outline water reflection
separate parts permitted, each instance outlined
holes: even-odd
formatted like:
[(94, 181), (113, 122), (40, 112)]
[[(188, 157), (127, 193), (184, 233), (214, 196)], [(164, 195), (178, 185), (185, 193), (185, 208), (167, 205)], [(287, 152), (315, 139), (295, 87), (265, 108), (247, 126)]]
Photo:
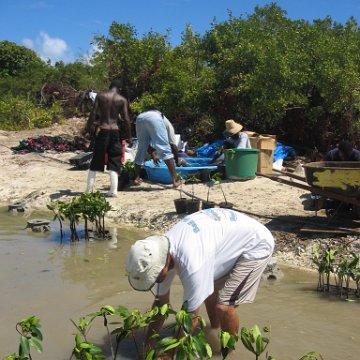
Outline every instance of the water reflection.
[[(41, 319), (44, 336), (44, 355), (36, 354), (36, 359), (68, 359), (73, 345), (73, 335), (74, 329), (69, 320), (76, 319), (99, 309), (102, 305), (109, 304), (114, 306), (123, 305), (132, 310), (137, 308), (144, 310), (150, 306), (152, 299), (150, 295), (136, 292), (131, 289), (125, 275), (125, 259), (128, 249), (134, 241), (146, 235), (144, 231), (130, 230), (126, 228), (114, 228), (110, 230), (111, 238), (107, 240), (70, 242), (66, 240), (60, 244), (59, 237), (58, 224), (51, 222), (51, 233), (34, 233), (25, 228), (27, 218), (23, 215), (12, 215), (2, 211), (0, 225), (0, 282), (2, 291), (0, 305), (0, 358), (17, 350), (18, 342), (18, 335), (13, 329), (16, 322), (31, 315), (36, 315)], [(360, 302), (350, 303), (316, 292), (317, 275), (289, 268), (282, 267), (285, 275), (281, 281), (262, 283), (255, 304), (238, 307), (242, 326), (250, 327), (257, 323), (260, 327), (270, 324), (273, 331), (268, 353), (279, 359), (299, 359), (305, 352), (314, 350), (320, 352), (326, 360), (345, 359), (357, 359), (360, 341), (358, 317)], [(172, 291), (172, 304), (176, 310), (181, 307), (182, 289), (178, 283)], [(104, 330), (101, 322), (91, 332), (93, 340), (100, 345), (104, 342)], [(121, 358), (134, 358), (131, 351), (125, 349)], [(251, 357), (240, 347), (240, 358), (247, 359)], [(201, 308), (201, 315), (205, 317), (205, 310)]]

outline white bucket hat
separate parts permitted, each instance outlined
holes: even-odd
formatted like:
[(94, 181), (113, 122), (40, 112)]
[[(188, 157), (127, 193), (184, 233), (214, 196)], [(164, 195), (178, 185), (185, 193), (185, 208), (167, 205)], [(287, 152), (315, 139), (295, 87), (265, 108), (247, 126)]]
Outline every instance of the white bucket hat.
[(159, 275), (165, 266), (166, 264), (169, 248), (169, 241), (167, 237), (163, 236), (151, 236), (141, 240), (136, 241), (131, 247), (126, 259), (126, 270), (128, 274), (128, 279), (130, 284), (135, 290), (142, 291), (149, 291), (154, 285)]
[(231, 119), (225, 121), (225, 126), (226, 128), (224, 132), (223, 131), (224, 136), (230, 136), (234, 135), (238, 133), (242, 130), (243, 126), (240, 124)]

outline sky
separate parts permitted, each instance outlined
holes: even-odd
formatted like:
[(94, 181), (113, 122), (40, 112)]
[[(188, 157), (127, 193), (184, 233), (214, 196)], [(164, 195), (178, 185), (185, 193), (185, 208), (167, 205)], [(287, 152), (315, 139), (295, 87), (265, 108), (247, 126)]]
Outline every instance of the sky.
[[(136, 29), (139, 37), (150, 31), (158, 32), (165, 35), (170, 29), (170, 42), (174, 47), (181, 42), (181, 34), (189, 23), (192, 27), (193, 31), (202, 34), (211, 29), (211, 24), (215, 18), (217, 22), (227, 21), (229, 9), (234, 17), (245, 16), (253, 13), (256, 5), (262, 7), (272, 1), (248, 0), (135, 0), (130, 1), (116, 0), (89, 0), (85, 1), (77, 0), (0, 0), (0, 41), (7, 40), (27, 47), (35, 51), (44, 60), (50, 59), (52, 63), (61, 60), (67, 63), (90, 56), (94, 49), (92, 42), (95, 35), (107, 35), (109, 27), (113, 21), (130, 24)], [(352, 15), (360, 25), (360, 0), (280, 0), (275, 1), (287, 14), (290, 19), (304, 19), (311, 22), (315, 19), (323, 19), (327, 16), (340, 23), (345, 23)]]

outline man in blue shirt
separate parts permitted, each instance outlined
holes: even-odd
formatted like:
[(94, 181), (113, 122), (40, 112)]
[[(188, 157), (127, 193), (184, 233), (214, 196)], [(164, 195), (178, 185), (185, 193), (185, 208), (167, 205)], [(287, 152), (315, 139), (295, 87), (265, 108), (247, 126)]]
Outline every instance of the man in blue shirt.
[(329, 151), (326, 155), (324, 160), (327, 161), (360, 161), (360, 151), (356, 149), (353, 148), (350, 142), (346, 141), (343, 141), (339, 143), (338, 147), (334, 149)]

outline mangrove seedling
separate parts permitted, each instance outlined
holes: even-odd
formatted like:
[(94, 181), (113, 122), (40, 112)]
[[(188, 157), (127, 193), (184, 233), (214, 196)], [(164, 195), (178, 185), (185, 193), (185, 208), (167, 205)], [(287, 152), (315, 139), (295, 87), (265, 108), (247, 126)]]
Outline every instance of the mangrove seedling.
[(181, 182), (180, 186), (179, 187), (180, 199), (183, 199), (182, 192), (183, 192), (182, 187), (184, 180), (183, 176), (181, 175), (182, 174), (177, 172), (176, 175), (176, 180)]
[[(319, 278), (318, 283), (318, 290), (324, 291), (326, 283), (326, 286), (327, 291), (331, 290), (330, 289), (330, 277), (331, 273), (334, 273), (335, 258), (339, 251), (334, 249), (328, 248), (322, 256), (319, 252), (319, 246), (316, 244), (313, 249), (312, 260), (318, 267)], [(324, 276), (326, 273), (326, 282), (325, 284)]]
[[(186, 304), (184, 304), (181, 310), (177, 312), (171, 311), (171, 313), (175, 315), (175, 319), (176, 323), (168, 327), (169, 329), (173, 328), (175, 336), (170, 336), (160, 340), (154, 349), (150, 349), (145, 356), (145, 360), (154, 360), (164, 355), (171, 355), (172, 359), (201, 359), (206, 358), (208, 359), (212, 357), (212, 349), (207, 341), (204, 333), (204, 329), (206, 325), (205, 320), (191, 312), (188, 312)], [(198, 323), (198, 329), (193, 329), (193, 323)]]
[(222, 187), (221, 184), (222, 177), (222, 173), (218, 172), (211, 177), (211, 182), (212, 180), (213, 185), (218, 185), (221, 191), (225, 201), (225, 204), (228, 205), (227, 199), (224, 192)]
[(60, 201), (55, 201), (57, 202), (51, 202), (51, 204), (48, 204), (47, 207), (50, 210), (54, 213), (54, 216), (53, 221), (59, 220), (60, 230), (61, 241), (63, 238), (63, 227), (64, 215), (63, 210), (66, 205), (64, 202)]
[(34, 348), (37, 352), (41, 353), (43, 350), (41, 342), (44, 339), (40, 330), (40, 319), (35, 316), (30, 316), (30, 317), (21, 321), (16, 324), (16, 330), (20, 335), (20, 341), (18, 354), (14, 353), (5, 357), (6, 360), (27, 360), (32, 359), (30, 352), (30, 347)]
[[(270, 340), (271, 339), (262, 335), (258, 325), (254, 325), (251, 329), (244, 327), (241, 330), (241, 340), (246, 349), (255, 355), (255, 359), (258, 360), (260, 355), (264, 352), (268, 345)], [(263, 331), (270, 334), (270, 329), (264, 326)], [(274, 358), (266, 356), (266, 359), (272, 359)]]
[(192, 201), (194, 201), (195, 195), (195, 190), (194, 186), (195, 184), (200, 182), (200, 180), (195, 176), (197, 175), (191, 175), (187, 180), (187, 182), (192, 184)]
[(239, 338), (237, 335), (232, 335), (229, 333), (225, 331), (221, 330), (220, 332), (220, 336), (221, 352), (223, 359), (225, 359), (229, 353), (229, 352), (234, 350)]

